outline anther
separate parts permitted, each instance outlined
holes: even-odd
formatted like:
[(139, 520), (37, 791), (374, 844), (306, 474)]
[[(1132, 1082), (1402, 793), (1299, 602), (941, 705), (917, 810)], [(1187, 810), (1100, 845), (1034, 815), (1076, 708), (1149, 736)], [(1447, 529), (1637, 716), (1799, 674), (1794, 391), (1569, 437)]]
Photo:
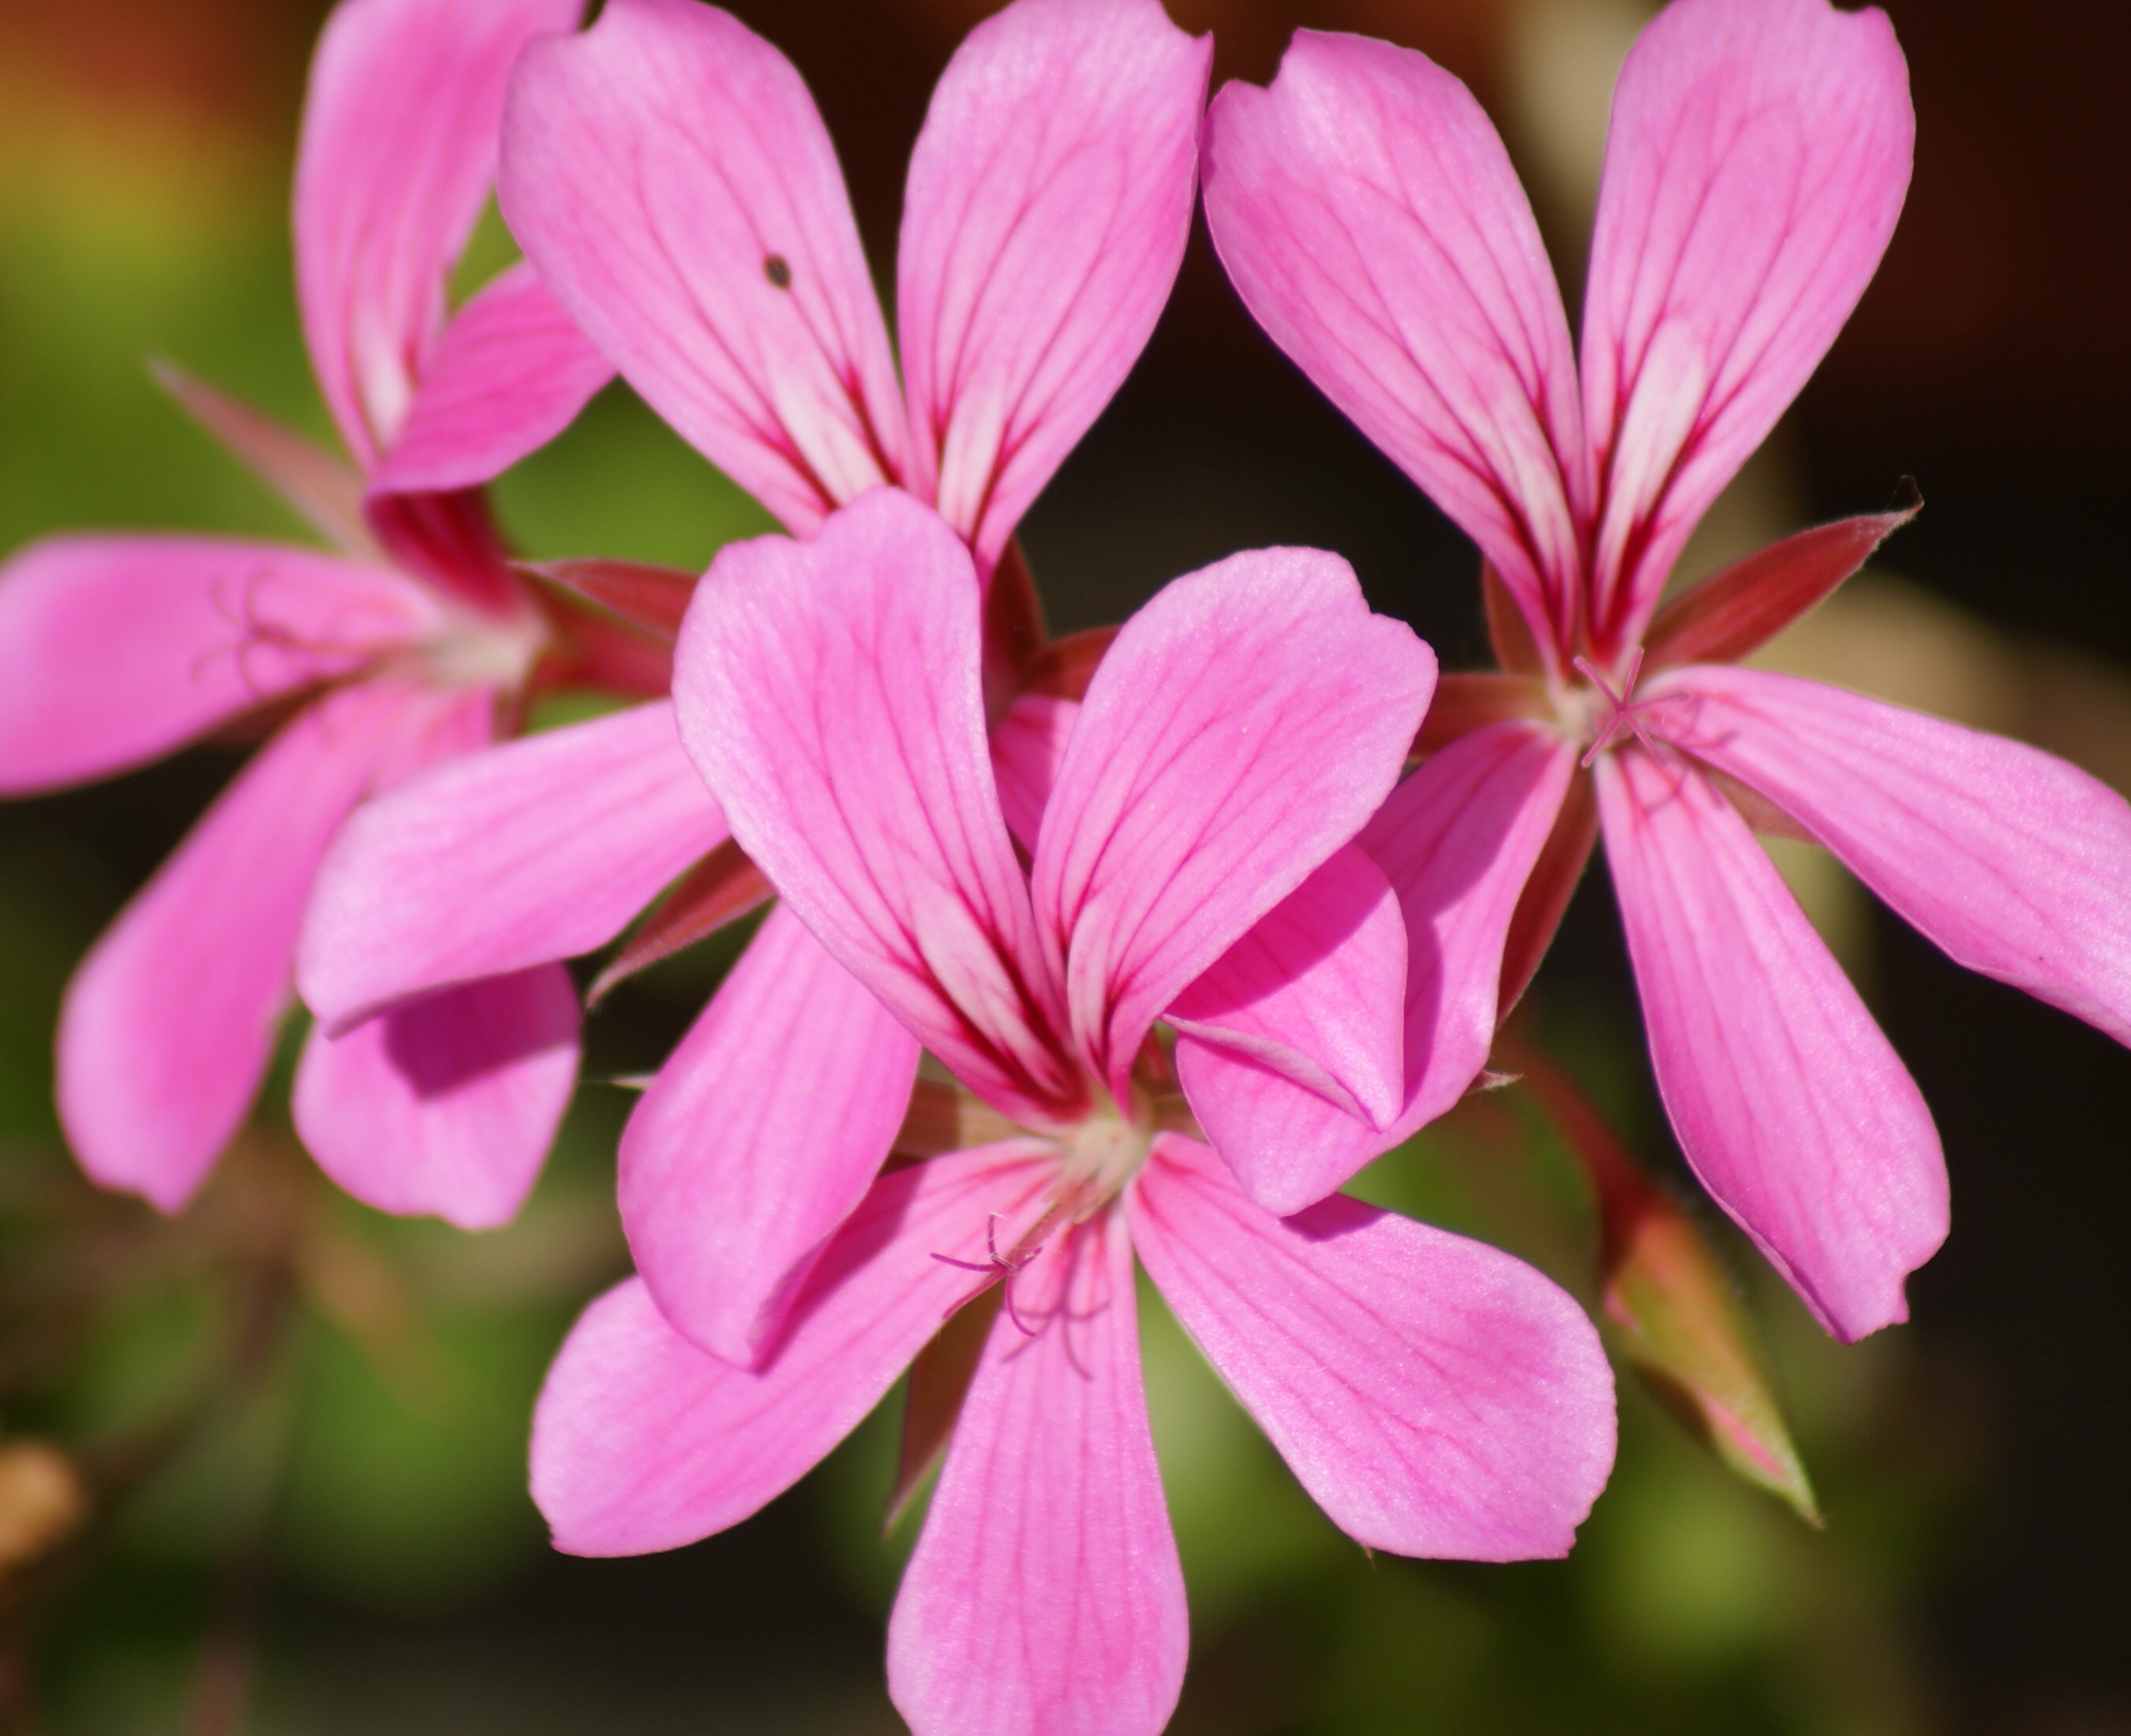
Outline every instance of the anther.
[[(1030, 1246), (1030, 1236), (1003, 1255), (996, 1246), (996, 1229), (1000, 1217), (996, 1212), (989, 1216), (987, 1226), (987, 1261), (970, 1261), (936, 1252), (930, 1256), (941, 1264), (987, 1275), (987, 1283), (947, 1311), (943, 1319), (975, 1298), (994, 1281), (1003, 1284), (1003, 1303), (1013, 1323), (1027, 1337), (1034, 1337), (1037, 1333), (1019, 1315), (1013, 1297), (1013, 1279), (1033, 1258), (1037, 1248)], [(1031, 1233), (1033, 1237), (1049, 1221), (1050, 1213)]]

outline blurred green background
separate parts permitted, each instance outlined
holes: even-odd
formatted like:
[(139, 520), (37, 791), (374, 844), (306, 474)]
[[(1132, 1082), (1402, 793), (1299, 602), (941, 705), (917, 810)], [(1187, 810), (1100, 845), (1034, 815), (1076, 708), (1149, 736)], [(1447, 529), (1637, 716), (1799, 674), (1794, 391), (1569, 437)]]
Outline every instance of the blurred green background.
[[(71, 964), (238, 763), (214, 746), (100, 787), (0, 808), (0, 1449), (55, 1441), (112, 1494), (70, 1548), (0, 1585), (0, 1728), (89, 1732), (887, 1732), (879, 1630), (911, 1525), (881, 1541), (896, 1400), (802, 1487), (737, 1532), (664, 1558), (586, 1563), (551, 1555), (523, 1489), (524, 1421), (544, 1363), (582, 1301), (625, 1268), (611, 1193), (623, 1091), (588, 1083), (536, 1200), (513, 1228), (482, 1237), (377, 1217), (318, 1185), (272, 1107), (182, 1221), (88, 1189), (60, 1147), (49, 1102), (50, 1026)], [(1755, 1311), (1829, 1523), (1818, 1533), (1727, 1475), (1626, 1380), (1620, 1469), (1569, 1562), (1486, 1569), (1365, 1557), (1317, 1513), (1150, 1296), (1145, 1318), (1152, 1409), (1193, 1599), (1194, 1653), (1178, 1732), (1767, 1732), (1808, 1736), (2131, 1732), (2124, 1258), (2131, 1059), (2083, 1026), (1950, 968), (1810, 851), (1783, 862), (1936, 1107), (1954, 1171), (1955, 1236), (1911, 1289), (1917, 1323), (1847, 1350), (1828, 1342), (1736, 1240), (1714, 1225)], [(1915, 0), (1889, 6), (1913, 62), (1922, 132), (1916, 189), (1882, 278), (1797, 412), (1712, 516), (1690, 569), (1818, 518), (1878, 508), (1912, 474), (1930, 507), (1867, 576), (1773, 653), (1774, 660), (2033, 739), (2131, 783), (2131, 605), (2121, 514), (2131, 331), (2121, 317), (2131, 151), (2115, 119), (2131, 30), (2114, 3)], [(0, 17), (0, 551), (61, 526), (176, 526), (289, 536), (299, 528), (149, 383), (160, 356), (324, 438), (289, 289), (285, 190), (314, 0), (13, 0)], [(1029, 519), (1024, 538), (1057, 627), (1114, 619), (1167, 576), (1244, 545), (1300, 541), (1337, 548), (1457, 667), (1483, 662), (1470, 548), (1276, 354), (1237, 308), (1200, 234), (1147, 361)], [(1171, 0), (1180, 22), (1217, 31), (1220, 76), (1267, 77), (1294, 26), (1362, 29), (1423, 47), (1468, 78), (1503, 124), (1569, 281), (1578, 268), (1612, 72), (1645, 10), (1615, 0)], [(503, 521), (529, 553), (622, 555), (693, 566), (765, 521), (620, 388), (497, 489)], [(884, 279), (907, 155), (931, 82), (979, 0), (765, 0), (734, 8), (793, 55), (826, 111)], [(1543, 1121), (1515, 1091), (1479, 1100), (1367, 1179), (1374, 1197), (1497, 1241), (1587, 1288), (1590, 1212)], [(1650, 1085), (1603, 873), (1581, 895), (1537, 993), (1537, 1028), (1656, 1168), (1678, 1173)], [(687, 955), (618, 992), (592, 1023), (591, 1074), (655, 1065), (731, 956), (731, 944)], [(473, 274), (510, 253), (491, 223)]]

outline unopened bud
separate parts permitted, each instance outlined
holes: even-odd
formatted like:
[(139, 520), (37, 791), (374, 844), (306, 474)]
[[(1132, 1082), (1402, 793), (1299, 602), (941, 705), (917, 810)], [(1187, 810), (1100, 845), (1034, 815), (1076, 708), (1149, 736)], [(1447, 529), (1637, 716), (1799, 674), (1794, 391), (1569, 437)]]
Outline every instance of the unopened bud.
[(1750, 1323), (1718, 1254), (1691, 1216), (1635, 1162), (1581, 1091), (1546, 1059), (1519, 1045), (1501, 1052), (1519, 1070), (1588, 1174), (1597, 1196), (1602, 1225), (1600, 1303), (1629, 1360), (1661, 1402), (1737, 1474), (1782, 1498), (1811, 1524), (1822, 1523), (1810, 1484), (1758, 1351)]

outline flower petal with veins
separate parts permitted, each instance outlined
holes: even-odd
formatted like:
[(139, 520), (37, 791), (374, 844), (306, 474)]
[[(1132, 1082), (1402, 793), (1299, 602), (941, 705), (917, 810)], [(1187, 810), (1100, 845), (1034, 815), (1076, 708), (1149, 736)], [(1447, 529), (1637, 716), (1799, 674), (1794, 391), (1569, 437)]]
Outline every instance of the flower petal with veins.
[(1631, 751), (1601, 758), (1595, 772), (1608, 855), (1641, 997), (1659, 1088), (1685, 1155), (1702, 1184), (1786, 1276), (1832, 1332), (1848, 1341), (1906, 1318), (1904, 1278), (1936, 1251), (1947, 1231), (1947, 1180), (1937, 1134), (1914, 1083), (1738, 815), (1698, 772)]
[(422, 0), (344, 0), (329, 20), (313, 61), (295, 175), (294, 222), (298, 287), (305, 337), (319, 385), (349, 451), (366, 471), (396, 438), (446, 318), (446, 275), (473, 228), (496, 170), (499, 123), (507, 79), (521, 49), (536, 36), (573, 28), (583, 0), (491, 0), (479, 6)]
[(519, 65), (506, 111), (500, 197), (514, 233), (563, 308), (644, 399), (688, 441), (797, 534), (812, 533), (833, 509), (907, 473), (905, 418), (884, 324), (832, 146), (802, 79), (783, 56), (725, 12), (691, 0), (612, 0), (583, 35), (534, 45)]
[(657, 702), (436, 766), (365, 806), (344, 830), (321, 871), (319, 892), (304, 929), (298, 976), (304, 1000), (331, 1030), (342, 1031), (397, 1002), (452, 985), (586, 953), (612, 939), (665, 883), (726, 835), (723, 816), (680, 748), (669, 703)]
[(1177, 30), (1156, 0), (1018, 0), (972, 30), (941, 78), (911, 161), (898, 272), (899, 323), (912, 431), (913, 486), (968, 540), (987, 576), (1026, 509), (1113, 395), (1150, 337), (1181, 263), (1191, 215), (1200, 130), (1214, 45)]

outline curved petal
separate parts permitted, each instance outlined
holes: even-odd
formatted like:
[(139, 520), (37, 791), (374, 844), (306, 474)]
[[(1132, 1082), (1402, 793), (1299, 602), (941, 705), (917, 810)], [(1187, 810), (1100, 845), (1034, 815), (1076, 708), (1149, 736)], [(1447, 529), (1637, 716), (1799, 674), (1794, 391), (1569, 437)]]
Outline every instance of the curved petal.
[(580, 1005), (568, 971), (558, 964), (453, 988), (381, 1016), (335, 1040), (314, 1026), (298, 1069), (291, 1106), (297, 1131), (326, 1174), (352, 1196), (383, 1212), (436, 1215), (464, 1230), (486, 1230), (510, 1222), (532, 1188), (570, 1102), (578, 1064)]
[(800, 75), (777, 50), (725, 12), (691, 0), (612, 0), (583, 36), (534, 46), (515, 80), (505, 122), (500, 198), (513, 231), (559, 302), (635, 390), (691, 443), (800, 535), (870, 486), (907, 475), (905, 420), (884, 325), (832, 146)]
[(1636, 640), (1693, 526), (1802, 388), (1856, 304), (1893, 234), (1908, 183), (1915, 127), (1904, 60), (1884, 13), (1841, 12), (1825, 0), (1678, 0), (1647, 27), (1627, 60), (1615, 96), (1586, 296), (1583, 352), (1585, 417), (1604, 490), (1592, 582), (1594, 633), (1602, 654), (1611, 657)]
[(1294, 1218), (1277, 1219), (1247, 1200), (1206, 1147), (1165, 1135), (1128, 1198), (1133, 1240), (1149, 1274), (1180, 1321), (1330, 1518), (1363, 1545), (1409, 1556), (1497, 1561), (1564, 1556), (1611, 1468), (1615, 1444), (1614, 1383), (1596, 1331), (1573, 1299), (1536, 1271), (1502, 1252), (1335, 1195)]
[(722, 550), (698, 592), (683, 628), (677, 662), (676, 703), (682, 740), (731, 820), (735, 836), (826, 948), (965, 1083), (1025, 1126), (1077, 1117), (1083, 1088), (1056, 1035), (1063, 1029), (992, 773), (979, 671), (979, 595), (970, 554), (939, 517), (901, 491), (881, 489), (835, 516), (812, 543), (769, 537)]
[(1418, 53), (1367, 39), (1299, 31), (1270, 88), (1231, 82), (1213, 102), (1204, 171), (1208, 225), (1225, 267), (1252, 315), (1311, 380), (1476, 541), (1510, 589), (1543, 648), (1570, 643), (1579, 601), (1578, 524), (1590, 499), (1573, 356), (1558, 289), (1529, 205), (1496, 132), (1464, 86)]
[(552, 1366), (533, 1418), (531, 1494), (565, 1552), (611, 1557), (677, 1547), (739, 1523), (793, 1484), (864, 1418), (970, 1289), (970, 1274), (935, 1255), (983, 1249), (990, 1218), (1017, 1211), (1051, 1171), (1026, 1143), (947, 1155), (884, 1176), (811, 1272), (769, 1361), (754, 1370), (734, 1366), (698, 1350), (664, 1320), (640, 1279), (621, 1284), (587, 1308)]
[(678, 873), (727, 835), (722, 814), (679, 746), (670, 703), (662, 701), (494, 748), (428, 770), (362, 808), (323, 863), (298, 962), (298, 983), (306, 1002), (330, 1030), (342, 1031), (393, 1003), (438, 988), (582, 954), (608, 942)]
[(1123, 1102), (1130, 1069), (1155, 1016), (1358, 830), (1394, 786), (1434, 684), (1434, 656), (1403, 623), (1372, 615), (1347, 562), (1313, 549), (1277, 549), (1243, 553), (1171, 583), (1126, 624), (1092, 679), (1051, 796), (1032, 876), (1044, 948), (1062, 979), (1080, 1053)]
[(99, 1185), (141, 1194), (165, 1212), (175, 1212), (189, 1199), (242, 1120), (269, 1061), (278, 1023), (287, 1005), (298, 927), (319, 860), (335, 830), (360, 797), (395, 733), (409, 728), (420, 701), (403, 687), (377, 685), (338, 693), (302, 714), (251, 761), (91, 951), (69, 987), (57, 1035), (60, 1117), (83, 1166)]
[(752, 943), (633, 1112), (620, 1143), (618, 1200), (637, 1266), (663, 1311), (683, 1335), (730, 1362), (751, 1364), (774, 1330), (810, 1264), (873, 1184), (900, 1127), (917, 1074), (918, 1044), (871, 992), (824, 950), (795, 915), (782, 906), (772, 911)]
[(172, 750), (228, 717), (313, 683), (347, 674), (438, 626), (436, 606), (400, 576), (289, 547), (171, 536), (60, 537), (30, 546), (0, 567), (0, 793), (17, 796), (107, 775)]
[(483, 484), (556, 438), (613, 375), (614, 369), (578, 331), (528, 265), (520, 263), (492, 280), (452, 318), (419, 382), (405, 421), (371, 485), (379, 491), (447, 491)]
[(1947, 1181), (1938, 1138), (1918, 1088), (1738, 815), (1699, 773), (1626, 751), (1602, 757), (1594, 770), (1607, 852), (1640, 995), (1658, 1085), (1683, 1151), (1704, 1185), (1790, 1281), (1831, 1331), (1848, 1341), (1907, 1317), (1903, 1279), (1935, 1251), (1947, 1233)]
[(1485, 725), (1434, 754), (1395, 791), (1358, 840), (1386, 873), (1400, 896), (1408, 948), (1405, 1032), (1406, 1100), (1383, 1149), (1402, 1141), (1450, 1108), (1468, 1090), (1485, 1064), (1496, 1031), (1505, 944), (1521, 895), (1559, 815), (1576, 768), (1577, 748), (1557, 736), (1516, 722)]
[(583, 0), (342, 0), (327, 24), (313, 62), (295, 173), (295, 232), (298, 288), (305, 336), (320, 387), (352, 454), (367, 470), (396, 437), (445, 320), (446, 275), (476, 222), (494, 176), (505, 82), (522, 46), (535, 35), (573, 28)]
[(1300, 1209), (1338, 1186), (1386, 1142), (1374, 1138), (1403, 1108), (1407, 945), (1397, 898), (1381, 870), (1358, 846), (1344, 846), (1181, 994), (1165, 1014), (1178, 1032), (1175, 1054), (1178, 1075), (1198, 1122), (1252, 1198), (1281, 1216)]
[(1356, 841), (1384, 871), (1398, 892), (1402, 982), (1401, 1098), (1391, 1114), (1359, 1118), (1300, 1083), (1303, 1074), (1179, 1037), (1177, 1068), (1201, 1126), (1255, 1201), (1280, 1216), (1299, 1211), (1348, 1182), (1363, 1165), (1448, 1112), (1472, 1087), (1487, 1063), (1497, 1026), (1506, 941), (1523, 894), (1560, 815), (1576, 770), (1577, 749), (1550, 732), (1519, 722), (1495, 722), (1469, 732), (1436, 752), (1392, 793)]
[(2131, 803), (2090, 776), (2040, 750), (1800, 678), (1739, 668), (1688, 667), (1655, 686), (1692, 696), (1692, 707), (1673, 710), (1667, 732), (1700, 758), (1769, 798), (1823, 843), (1894, 909), (1965, 966), (2020, 988), (2131, 1045)]
[(1171, 24), (1157, 0), (1018, 0), (971, 31), (941, 78), (911, 161), (898, 270), (899, 324), (912, 432), (912, 484), (975, 548), (980, 571), (989, 575), (1023, 512), (1117, 390), (1150, 337), (1181, 263), (1194, 202), (1200, 127), (1212, 57), (1211, 36), (1191, 38)]
[(997, 1316), (889, 1623), (888, 1676), (891, 1697), (914, 1729), (931, 1736), (994, 1736), (1008, 1730), (1157, 1736), (1174, 1709), (1184, 1676), (1188, 1628), (1183, 1581), (1147, 1423), (1139, 1356), (1131, 1245), (1121, 1214), (1113, 1211), (1063, 1237), (1014, 1276), (1016, 1305)]
[(388, 790), (408, 777), (442, 761), (490, 745), (494, 741), (498, 700), (497, 690), (486, 684), (420, 689), (420, 701), (410, 707), (408, 725), (389, 736), (371, 778), (371, 792)]
[(1397, 1142), (1376, 1123), (1295, 1078), (1295, 1070), (1225, 1044), (1200, 1041), (1180, 1032), (1175, 1053), (1180, 1082), (1200, 1126), (1252, 1200), (1279, 1217), (1298, 1212), (1320, 1200)]

